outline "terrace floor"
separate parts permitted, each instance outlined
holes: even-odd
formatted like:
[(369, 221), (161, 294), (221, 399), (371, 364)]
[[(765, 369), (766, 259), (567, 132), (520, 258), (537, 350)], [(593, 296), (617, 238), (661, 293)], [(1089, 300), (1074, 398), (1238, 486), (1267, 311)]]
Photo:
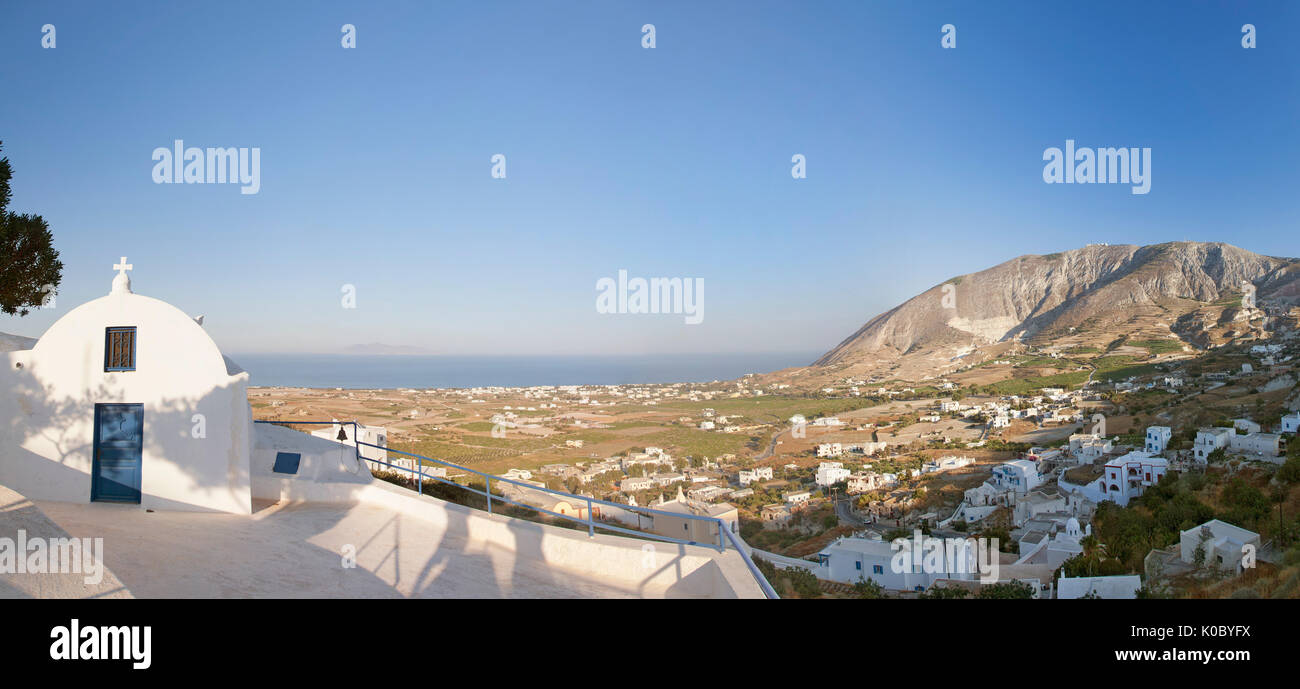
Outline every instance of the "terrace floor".
[[(514, 549), (476, 545), (472, 547), (452, 529), (443, 534), (427, 522), (372, 504), (256, 503), (252, 516), (193, 512), (148, 512), (133, 506), (36, 501), (36, 506), (73, 537), (104, 537), (104, 558), (108, 568), (135, 597), (234, 598), (384, 598), (388, 597), (481, 598), (662, 597), (664, 590), (624, 589), (610, 583), (591, 581), (546, 566), (539, 560), (519, 556), (515, 550), (527, 551), (527, 542)], [(345, 567), (343, 556), (355, 552), (355, 567)]]

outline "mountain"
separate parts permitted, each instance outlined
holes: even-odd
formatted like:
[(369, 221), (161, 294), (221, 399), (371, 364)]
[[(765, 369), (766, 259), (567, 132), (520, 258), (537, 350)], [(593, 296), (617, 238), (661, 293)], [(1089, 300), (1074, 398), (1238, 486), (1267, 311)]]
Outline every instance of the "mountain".
[[(1264, 256), (1224, 243), (1176, 242), (1148, 246), (1094, 245), (1057, 254), (1021, 256), (985, 270), (952, 278), (876, 317), (815, 362), (811, 370), (821, 373), (890, 375), (911, 381), (940, 375), (1007, 352), (1031, 348), (1054, 350), (1080, 349), (1107, 351), (1135, 342), (1160, 341), (1160, 349), (1191, 351), (1278, 329), (1294, 329), (1300, 294), (1300, 259)], [(1242, 296), (1254, 286), (1254, 308)]]

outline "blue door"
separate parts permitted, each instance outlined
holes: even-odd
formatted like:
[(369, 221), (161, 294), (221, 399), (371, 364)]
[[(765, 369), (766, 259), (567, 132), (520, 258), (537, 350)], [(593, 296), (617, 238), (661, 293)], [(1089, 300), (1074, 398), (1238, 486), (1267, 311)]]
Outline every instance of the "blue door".
[(95, 430), (92, 475), (92, 501), (139, 503), (141, 498), (141, 474), (143, 431), (143, 404), (95, 404)]

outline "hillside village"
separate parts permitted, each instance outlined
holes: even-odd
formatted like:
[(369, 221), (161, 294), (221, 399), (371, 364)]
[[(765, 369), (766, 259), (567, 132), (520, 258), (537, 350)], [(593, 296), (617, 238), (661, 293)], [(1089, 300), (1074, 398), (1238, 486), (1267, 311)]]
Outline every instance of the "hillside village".
[[(1003, 583), (1032, 598), (1297, 595), (1295, 537), (1300, 527), (1295, 434), (1300, 423), (1292, 364), (1299, 353), (1295, 337), (1256, 344), (1227, 345), (1196, 355), (1158, 343), (1124, 343), (1110, 352), (1045, 351), (1029, 347), (973, 368), (982, 379), (955, 374), (921, 384), (849, 378), (806, 391), (758, 376), (699, 384), (400, 390), (251, 389), (250, 398), (259, 419), (358, 419), (386, 446), (497, 474), (494, 493), (560, 515), (594, 519), (666, 535), (679, 535), (684, 522), (661, 513), (681, 513), (720, 518), (742, 536), (773, 577), (797, 595), (936, 596), (945, 588), (977, 595), (967, 576), (889, 575), (890, 541), (918, 531), (942, 537), (998, 537)], [(1141, 544), (1107, 541), (1120, 523), (1157, 520)], [(558, 498), (544, 488), (661, 512), (659, 517)], [(424, 472), (441, 480), (473, 484), (472, 477), (445, 466), (427, 465)], [(1080, 369), (1077, 374), (1034, 375), (1045, 365)], [(410, 459), (392, 452), (384, 459), (396, 466), (414, 467)]]

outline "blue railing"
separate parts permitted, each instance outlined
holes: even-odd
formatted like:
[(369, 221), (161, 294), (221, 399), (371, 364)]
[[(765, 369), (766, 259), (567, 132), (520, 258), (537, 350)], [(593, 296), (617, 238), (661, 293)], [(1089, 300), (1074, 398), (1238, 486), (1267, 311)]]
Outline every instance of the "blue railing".
[[(271, 420), (255, 420), (255, 423), (278, 425), (309, 425), (352, 426), (351, 440), (359, 464), (362, 460), (394, 469), (417, 474), (417, 490), (422, 496), (424, 480), (429, 479), (460, 488), (484, 497), (487, 502), (487, 513), (493, 513), (493, 501), (514, 505), (562, 519), (587, 525), (589, 537), (594, 537), (596, 528), (628, 534), (634, 536), (685, 545), (696, 545), (715, 548), (720, 552), (725, 552), (728, 542), (740, 555), (767, 598), (774, 599), (780, 598), (725, 521), (716, 517), (706, 517), (626, 505), (584, 496), (579, 496), (524, 482), (493, 475), (449, 462), (366, 442), (359, 440), (358, 422)], [(593, 507), (599, 505), (635, 512), (713, 523), (718, 531), (718, 543), (710, 544), (627, 528), (595, 520)], [(508, 498), (503, 495), (494, 496), (491, 491), (493, 481), (508, 484), (527, 490), (543, 491), (576, 504), (586, 503), (586, 519), (556, 512)], [(483, 490), (438, 476), (423, 473), (425, 461), (484, 478), (485, 485)], [(413, 458), (416, 469), (364, 456), (359, 452), (362, 445)]]

